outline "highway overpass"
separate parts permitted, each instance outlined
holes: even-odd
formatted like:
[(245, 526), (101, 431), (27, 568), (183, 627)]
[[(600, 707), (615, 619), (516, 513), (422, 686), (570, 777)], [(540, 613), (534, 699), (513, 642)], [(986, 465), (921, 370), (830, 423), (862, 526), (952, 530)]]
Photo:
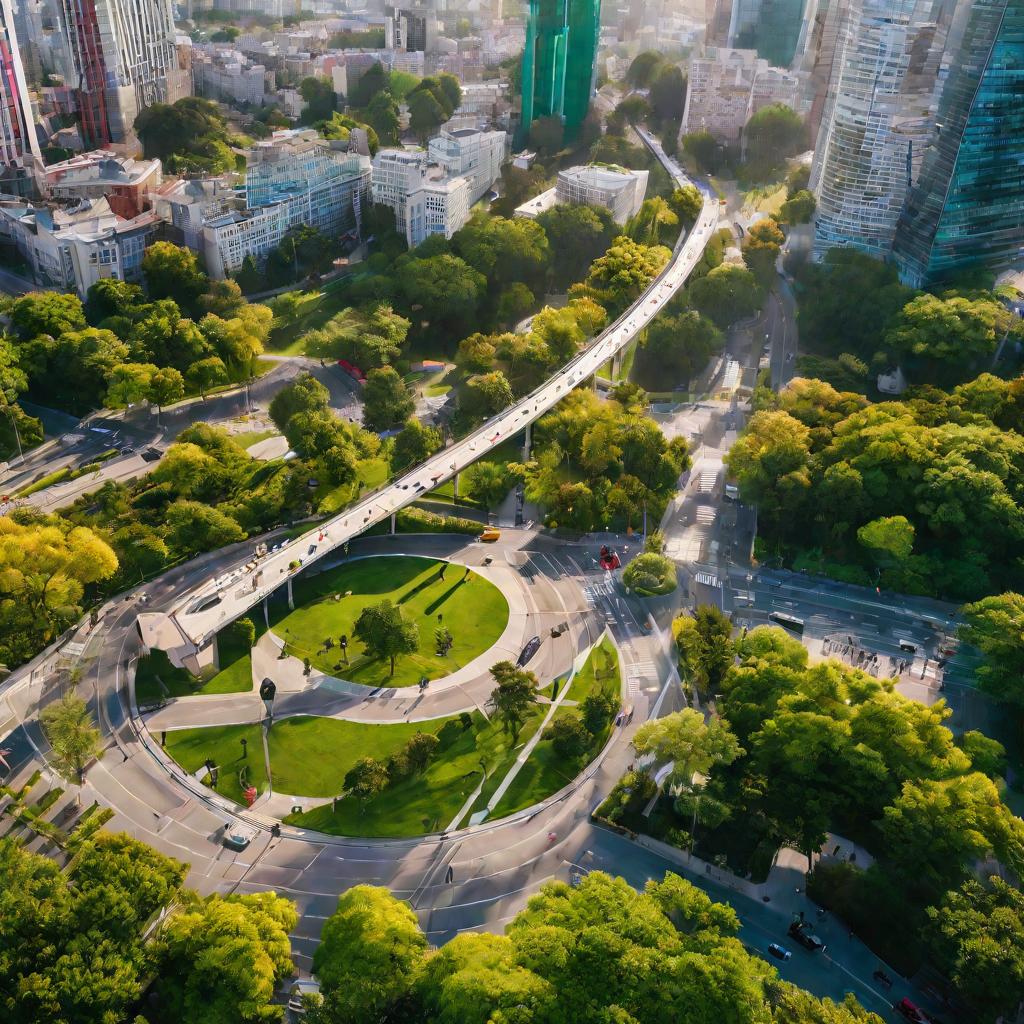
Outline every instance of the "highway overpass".
[[(677, 243), (669, 263), (633, 305), (546, 382), (473, 432), (293, 541), (258, 558), (253, 557), (184, 594), (171, 613), (140, 614), (138, 627), (147, 646), (166, 650), (174, 663), (187, 663), (193, 670), (204, 661), (192, 661), (219, 630), (252, 608), (302, 570), (427, 493), (521, 431), (551, 410), (568, 392), (596, 374), (599, 368), (622, 350), (638, 335), (685, 283), (718, 228), (719, 208), (717, 197), (702, 185), (703, 207), (692, 230)], [(679, 186), (691, 182), (648, 132), (638, 132)]]

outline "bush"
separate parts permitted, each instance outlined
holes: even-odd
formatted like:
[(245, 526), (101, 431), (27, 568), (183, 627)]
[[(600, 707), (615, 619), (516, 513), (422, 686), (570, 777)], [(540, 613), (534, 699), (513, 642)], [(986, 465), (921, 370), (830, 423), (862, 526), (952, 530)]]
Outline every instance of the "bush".
[(579, 714), (571, 711), (555, 719), (548, 731), (548, 737), (551, 741), (552, 747), (559, 756), (568, 760), (572, 760), (580, 756), (587, 748), (590, 736)]
[(425, 533), (450, 533), (467, 534), (477, 536), (481, 534), (485, 528), (481, 523), (461, 517), (440, 515), (421, 508), (411, 507), (398, 511), (396, 519), (397, 528), (402, 532)]
[(675, 564), (668, 557), (652, 552), (647, 552), (636, 557), (627, 565), (623, 573), (623, 584), (640, 596), (655, 596), (667, 594), (673, 591), (677, 585)]
[(619, 701), (614, 695), (597, 692), (588, 695), (580, 705), (580, 709), (584, 726), (591, 734), (596, 735), (600, 733), (618, 710)]
[(595, 816), (616, 824), (639, 813), (654, 794), (657, 788), (653, 779), (643, 771), (629, 771), (620, 780), (606, 799), (595, 812)]
[(237, 639), (240, 644), (247, 648), (251, 649), (256, 643), (256, 628), (252, 620), (248, 617), (244, 617), (237, 620), (228, 627), (233, 639)]

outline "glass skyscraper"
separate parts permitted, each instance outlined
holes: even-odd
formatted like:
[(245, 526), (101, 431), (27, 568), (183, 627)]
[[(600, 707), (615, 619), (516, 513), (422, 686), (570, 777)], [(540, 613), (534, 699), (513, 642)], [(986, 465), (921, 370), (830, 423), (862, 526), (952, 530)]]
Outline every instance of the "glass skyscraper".
[(964, 4), (951, 31), (947, 53), (948, 74), (938, 102), (936, 143), (926, 154), (898, 225), (893, 252), (903, 280), (916, 287), (942, 281), (961, 271), (978, 266), (1000, 267), (1024, 256), (1024, 2), (1020, 0), (973, 0)]
[(587, 113), (595, 79), (595, 60), (600, 26), (600, 0), (530, 0), (522, 69), (522, 117), (519, 143), (525, 142), (533, 120), (556, 115), (563, 120), (566, 141), (574, 139)]

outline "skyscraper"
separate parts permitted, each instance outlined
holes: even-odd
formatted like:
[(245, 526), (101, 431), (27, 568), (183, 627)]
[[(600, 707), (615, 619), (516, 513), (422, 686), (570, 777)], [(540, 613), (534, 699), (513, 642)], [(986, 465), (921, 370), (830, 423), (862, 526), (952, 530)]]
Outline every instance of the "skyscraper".
[(34, 169), (42, 165), (35, 125), (35, 116), (16, 37), (13, 10), (11, 0), (0, 0), (0, 164), (8, 168)]
[(802, 27), (806, 0), (708, 0), (706, 11), (707, 25), (705, 40), (706, 46), (757, 50), (757, 55), (775, 66), (788, 67), (793, 60)]
[(941, 281), (959, 271), (976, 266), (1002, 267), (1024, 255), (1024, 4), (1019, 0), (972, 0), (963, 4), (951, 32), (946, 61), (948, 71), (938, 104), (936, 144), (924, 155), (920, 172), (897, 227), (894, 254), (902, 279), (916, 287)]
[(926, 148), (932, 139), (936, 82), (952, 4), (944, 0), (851, 0), (838, 31), (832, 77), (820, 129), (809, 183), (818, 200), (814, 253), (818, 258), (833, 246), (851, 246), (885, 260), (890, 254), (898, 220)]
[(173, 102), (191, 92), (188, 72), (179, 68), (171, 0), (60, 0), (62, 32), (76, 80), (72, 84), (76, 87), (81, 129), (87, 146), (99, 146), (131, 136), (135, 118), (140, 111), (154, 102)]
[(595, 81), (595, 60), (600, 26), (600, 0), (530, 0), (522, 69), (522, 115), (520, 143), (525, 142), (532, 122), (540, 117), (557, 116), (563, 120), (566, 141), (575, 138), (588, 110)]

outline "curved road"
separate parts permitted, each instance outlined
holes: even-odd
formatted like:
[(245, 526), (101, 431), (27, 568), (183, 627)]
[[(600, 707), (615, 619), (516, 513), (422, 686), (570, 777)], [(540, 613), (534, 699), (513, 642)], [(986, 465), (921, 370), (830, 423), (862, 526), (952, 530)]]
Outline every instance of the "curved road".
[[(143, 623), (147, 645), (170, 651), (176, 662), (200, 649), (221, 629), (285, 583), (296, 561), (305, 566), (320, 559), (458, 473), (497, 446), (527, 428), (632, 341), (686, 282), (718, 227), (718, 202), (712, 193), (706, 191), (699, 219), (687, 236), (678, 243), (669, 263), (635, 303), (548, 381), (472, 433), (289, 544), (258, 559), (251, 557), (181, 597), (170, 616), (146, 616)], [(675, 162), (666, 156), (656, 140), (644, 131), (641, 135), (679, 185), (690, 182)]]

